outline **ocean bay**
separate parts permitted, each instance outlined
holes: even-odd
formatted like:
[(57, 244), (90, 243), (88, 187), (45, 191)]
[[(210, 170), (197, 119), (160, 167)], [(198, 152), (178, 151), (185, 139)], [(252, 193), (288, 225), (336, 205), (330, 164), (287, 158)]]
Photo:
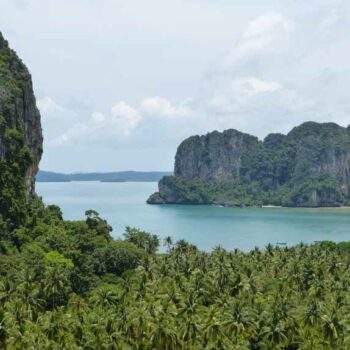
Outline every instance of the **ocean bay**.
[(52, 182), (50, 183), (37, 183), (37, 191), (46, 204), (56, 204), (60, 206), (66, 219), (70, 220), (83, 219), (85, 210), (90, 209), (96, 210), (113, 226), (113, 237), (121, 237), (126, 226), (136, 227), (157, 234), (162, 238), (169, 235), (175, 240), (185, 239), (196, 245), (201, 249), (209, 251), (219, 244), (226, 249), (233, 249), (250, 250), (256, 246), (263, 247), (269, 243), (274, 244), (278, 242), (293, 245), (303, 242), (308, 243), (324, 240), (341, 241), (350, 240), (350, 208), (328, 208), (312, 209), (290, 208), (226, 208), (208, 205), (146, 205), (146, 200), (150, 194), (156, 190), (157, 184), (153, 182), (136, 182), (114, 183), (90, 182)]

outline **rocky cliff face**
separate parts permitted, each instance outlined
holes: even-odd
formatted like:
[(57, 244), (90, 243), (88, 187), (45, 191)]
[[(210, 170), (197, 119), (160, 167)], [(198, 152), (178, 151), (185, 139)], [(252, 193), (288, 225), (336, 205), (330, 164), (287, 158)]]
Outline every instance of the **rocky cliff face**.
[(203, 136), (193, 136), (181, 143), (177, 151), (175, 159), (175, 175), (184, 179), (200, 178), (204, 180), (213, 181), (221, 181), (233, 177), (239, 177), (242, 159), (242, 155), (247, 152), (256, 147), (259, 142), (257, 138), (240, 132), (236, 130), (227, 130), (222, 133), (215, 131)]
[(30, 73), (14, 51), (10, 49), (7, 42), (0, 33), (0, 232), (8, 232), (25, 223), (28, 213), (29, 199), (35, 194), (35, 176), (38, 170), (38, 166), (42, 153), (42, 145), (43, 139), (39, 112), (37, 108)]
[(269, 204), (293, 206), (336, 206), (350, 203), (349, 193), (350, 177), (350, 131), (333, 123), (321, 123), (307, 122), (295, 128), (288, 135), (270, 134), (261, 142), (255, 137), (233, 130), (227, 130), (221, 133), (216, 131), (203, 136), (193, 136), (186, 140), (179, 146), (175, 159), (175, 177), (164, 177), (159, 184), (159, 192), (150, 197), (148, 203), (217, 203), (231, 205), (260, 205)]
[(1, 119), (0, 138), (0, 160), (7, 160), (9, 146), (6, 142), (6, 133), (10, 130), (17, 130), (24, 138), (24, 143), (29, 149), (31, 159), (25, 170), (25, 184), (28, 194), (34, 194), (34, 181), (38, 168), (42, 153), (42, 144), (43, 140), (42, 133), (40, 115), (39, 111), (36, 106), (36, 102), (33, 90), (31, 76), (27, 68), (13, 50), (10, 49), (8, 43), (0, 32), (0, 115)]

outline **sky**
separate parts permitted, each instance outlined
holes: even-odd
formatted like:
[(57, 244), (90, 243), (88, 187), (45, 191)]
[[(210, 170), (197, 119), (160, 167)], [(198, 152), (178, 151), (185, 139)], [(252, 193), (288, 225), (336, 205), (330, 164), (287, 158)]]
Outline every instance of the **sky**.
[(31, 71), (38, 106), (41, 112), (44, 137), (44, 152), (40, 168), (59, 172), (141, 170), (172, 170), (177, 146), (186, 138), (192, 135), (233, 128), (255, 135), (262, 139), (270, 132), (285, 132), (305, 121), (335, 122), (346, 127), (350, 122), (350, 2), (346, 0), (135, 0), (0, 0), (0, 30)]

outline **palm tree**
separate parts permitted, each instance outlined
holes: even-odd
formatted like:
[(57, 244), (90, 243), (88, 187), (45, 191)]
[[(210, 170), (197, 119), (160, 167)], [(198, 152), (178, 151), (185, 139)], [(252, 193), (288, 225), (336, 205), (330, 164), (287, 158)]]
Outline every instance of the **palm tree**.
[(65, 296), (65, 287), (68, 283), (68, 279), (66, 274), (64, 270), (59, 268), (53, 267), (48, 267), (45, 272), (44, 279), (42, 283), (42, 289), (49, 308), (54, 309), (58, 303), (60, 303), (62, 298)]
[(167, 249), (168, 254), (171, 250), (173, 245), (173, 240), (171, 236), (168, 236), (164, 238), (164, 246), (168, 247), (167, 248)]
[(331, 346), (335, 346), (338, 340), (342, 335), (344, 328), (343, 322), (340, 320), (335, 310), (334, 310), (329, 313), (322, 315), (322, 329), (324, 334), (326, 338), (329, 342)]
[(227, 334), (230, 336), (236, 337), (242, 334), (246, 334), (253, 335), (255, 334), (255, 324), (248, 309), (244, 308), (240, 302), (235, 302), (232, 306), (231, 312), (225, 312), (225, 320), (223, 325)]
[(107, 287), (99, 287), (95, 292), (90, 299), (90, 302), (96, 307), (108, 308), (117, 305), (119, 301), (119, 298), (115, 291), (114, 291)]

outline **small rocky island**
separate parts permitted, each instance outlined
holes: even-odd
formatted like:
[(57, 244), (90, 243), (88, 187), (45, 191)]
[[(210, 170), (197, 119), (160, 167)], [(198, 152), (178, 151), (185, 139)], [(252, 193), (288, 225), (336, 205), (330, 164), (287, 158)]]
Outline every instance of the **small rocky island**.
[(287, 135), (279, 134), (270, 134), (262, 141), (256, 137), (232, 129), (221, 132), (215, 131), (203, 136), (192, 136), (181, 143), (176, 154), (174, 176), (165, 176), (159, 182), (159, 191), (150, 196), (147, 202), (151, 204), (215, 204), (227, 206), (259, 206), (268, 205), (298, 207), (332, 207), (350, 204), (349, 186), (350, 182), (350, 127), (345, 128), (333, 123), (306, 122), (290, 131)]

